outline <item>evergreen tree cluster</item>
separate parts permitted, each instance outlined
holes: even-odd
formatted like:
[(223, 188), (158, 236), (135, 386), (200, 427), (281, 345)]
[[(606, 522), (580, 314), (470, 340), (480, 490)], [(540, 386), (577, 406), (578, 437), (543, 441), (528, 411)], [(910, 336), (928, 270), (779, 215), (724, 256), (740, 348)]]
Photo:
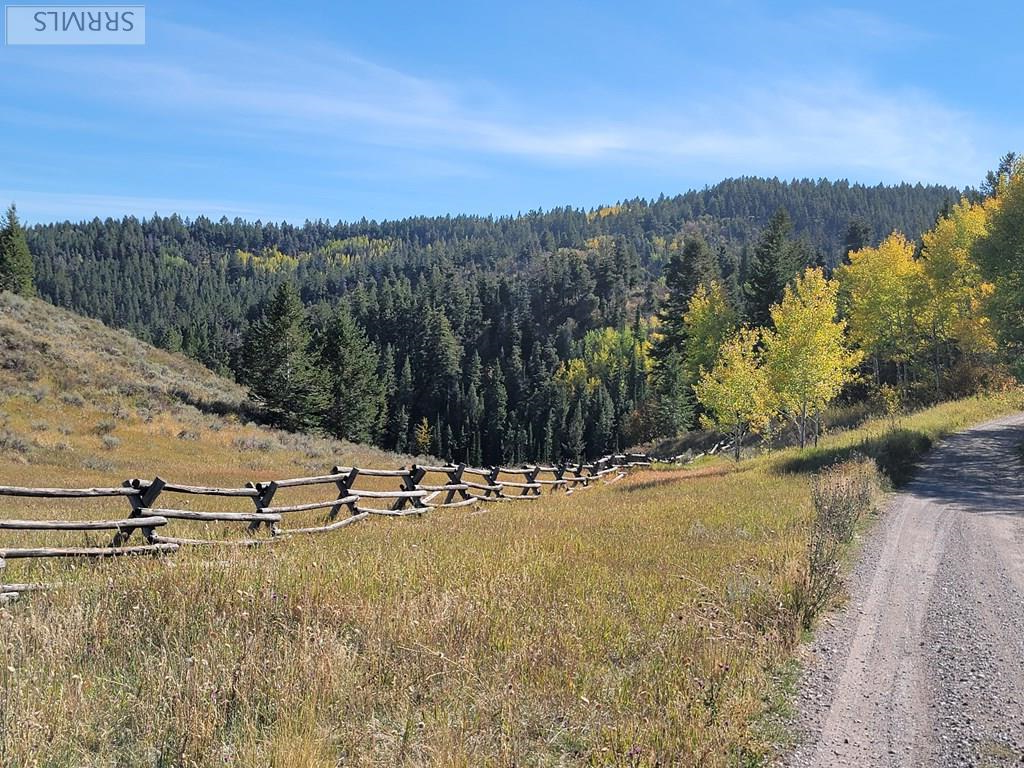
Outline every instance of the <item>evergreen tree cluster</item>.
[(279, 224), (171, 216), (39, 225), (27, 230), (40, 295), (237, 376), (264, 402), (270, 419), (292, 429), (319, 427), (339, 436), (476, 464), (589, 457), (692, 423), (692, 373), (687, 374), (683, 314), (697, 287), (716, 281), (735, 310), (749, 316), (767, 311), (791, 276), (810, 264), (836, 265), (844, 258), (855, 222), (869, 222), (875, 232), (925, 230), (959, 191), (947, 187), (912, 185), (865, 187), (844, 182), (738, 179), (676, 197), (630, 201), (591, 211), (566, 208), (499, 218), (471, 216), (422, 217), (382, 222)]
[(18, 219), (16, 207), (12, 204), (8, 209), (0, 227), (0, 291), (8, 291), (27, 296), (35, 295), (33, 258), (27, 243), (25, 232)]

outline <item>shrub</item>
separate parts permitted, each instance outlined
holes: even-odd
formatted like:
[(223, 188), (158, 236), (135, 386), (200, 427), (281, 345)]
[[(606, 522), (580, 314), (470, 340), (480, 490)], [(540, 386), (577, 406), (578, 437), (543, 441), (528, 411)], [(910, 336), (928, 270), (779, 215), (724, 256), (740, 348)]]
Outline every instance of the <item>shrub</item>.
[(114, 470), (115, 466), (111, 461), (95, 456), (87, 456), (81, 461), (83, 468), (90, 470), (104, 472), (110, 472)]
[(32, 442), (12, 431), (4, 429), (0, 431), (0, 451), (9, 451), (18, 454), (28, 454), (31, 450), (33, 446)]
[(93, 429), (94, 433), (102, 437), (102, 436), (109, 435), (116, 427), (116, 423), (110, 419), (104, 419), (99, 422), (96, 425)]
[(894, 484), (899, 484), (909, 479), (916, 463), (932, 446), (933, 442), (928, 435), (916, 430), (896, 429), (875, 440), (868, 446), (876, 460), (879, 468), (887, 475)]
[(120, 439), (112, 435), (107, 434), (102, 436), (101, 441), (104, 449), (112, 451), (118, 448), (121, 443)]
[(280, 447), (274, 440), (268, 438), (252, 437), (240, 437), (233, 440), (232, 444), (238, 451), (245, 452), (257, 451), (266, 453)]
[(804, 628), (809, 628), (817, 615), (837, 598), (843, 587), (841, 564), (843, 552), (852, 540), (859, 520), (874, 508), (882, 485), (882, 478), (874, 461), (865, 457), (857, 457), (824, 470), (813, 478), (811, 493), (815, 513), (809, 537), (806, 567), (803, 581), (797, 588), (797, 601)]
[(61, 399), (64, 404), (79, 408), (85, 404), (85, 400), (83, 396), (77, 392), (71, 391), (69, 392), (63, 392), (61, 395)]

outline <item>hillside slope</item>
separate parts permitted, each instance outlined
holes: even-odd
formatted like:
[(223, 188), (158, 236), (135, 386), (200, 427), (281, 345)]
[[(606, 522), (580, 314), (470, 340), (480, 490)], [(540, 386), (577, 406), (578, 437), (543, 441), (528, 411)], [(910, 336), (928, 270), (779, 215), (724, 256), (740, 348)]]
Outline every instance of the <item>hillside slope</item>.
[[(660, 407), (675, 385), (655, 375), (649, 340), (667, 287), (684, 298), (702, 281), (718, 281), (737, 312), (745, 313), (752, 255), (767, 249), (791, 277), (810, 264), (833, 264), (851, 247), (877, 241), (896, 227), (912, 238), (934, 223), (937, 213), (961, 194), (953, 188), (913, 185), (867, 187), (837, 182), (746, 178), (673, 198), (631, 200), (589, 211), (566, 208), (507, 217), (453, 216), (375, 222), (290, 224), (162, 217), (38, 225), (27, 231), (41, 297), (129, 331), (168, 350), (180, 350), (216, 371), (234, 370), (240, 380), (266, 380), (263, 357), (248, 352), (267, 343), (253, 334), (258, 320), (286, 283), (303, 306), (322, 370), (363, 372), (360, 386), (335, 372), (333, 387), (366, 394), (353, 408), (374, 413), (372, 425), (333, 423), (332, 432), (401, 452), (417, 444), (416, 430), (429, 428), (429, 452), (473, 464), (598, 457), (659, 435), (675, 433), (684, 414)], [(583, 363), (587, 377), (563, 375)], [(764, 295), (760, 312), (779, 296)], [(341, 358), (354, 356), (360, 363), (339, 365)]]
[[(640, 299), (686, 236), (700, 233), (716, 251), (726, 280), (743, 280), (748, 248), (775, 212), (784, 208), (792, 219), (794, 235), (806, 240), (810, 253), (833, 265), (842, 256), (846, 230), (852, 221), (863, 223), (867, 241), (876, 242), (895, 229), (913, 238), (932, 225), (939, 210), (962, 196), (958, 188), (906, 184), (870, 187), (841, 181), (738, 178), (673, 197), (628, 200), (589, 211), (568, 207), (498, 218), (466, 215), (409, 218), (395, 221), (272, 223), (167, 217), (110, 219), (38, 225), (27, 230), (40, 294), (53, 303), (130, 330), (142, 338), (178, 347), (211, 365), (228, 364), (238, 336), (284, 276), (297, 282), (307, 303), (339, 300), (358, 286), (381, 288), (382, 277), (404, 284), (405, 290), (430, 282), (431, 304), (441, 306), (461, 341), (488, 361), (487, 331), (503, 336), (510, 321), (497, 313), (476, 324), (472, 311), (467, 325), (459, 294), (480, 293), (480, 300), (510, 310), (519, 293), (542, 295), (560, 291), (559, 301), (570, 303), (564, 280), (578, 291), (592, 282), (598, 306), (573, 307), (568, 315), (554, 311), (550, 328), (540, 308), (526, 335), (548, 336), (565, 318), (575, 322), (568, 332), (579, 339), (589, 328), (631, 319), (625, 308), (625, 290)], [(376, 343), (402, 346), (385, 325), (367, 324)], [(536, 272), (564, 269), (555, 257), (573, 253), (571, 273), (542, 279)], [(502, 296), (474, 283), (496, 280), (507, 287)], [(440, 271), (442, 280), (435, 284), (430, 277)]]
[(123, 332), (47, 304), (4, 293), (0, 295), (0, 484), (43, 485), (109, 483), (131, 477), (148, 477), (158, 471), (179, 481), (232, 482), (251, 479), (253, 472), (265, 468), (323, 471), (333, 463), (392, 466), (409, 459), (374, 449), (326, 439), (271, 430), (249, 422), (244, 389), (183, 356), (159, 350)]

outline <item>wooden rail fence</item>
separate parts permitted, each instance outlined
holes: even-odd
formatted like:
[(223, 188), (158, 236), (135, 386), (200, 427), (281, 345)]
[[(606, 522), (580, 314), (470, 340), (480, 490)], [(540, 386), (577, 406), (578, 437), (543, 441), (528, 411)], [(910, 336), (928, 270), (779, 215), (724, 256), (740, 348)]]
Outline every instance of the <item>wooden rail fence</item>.
[[(260, 546), (292, 536), (333, 531), (376, 516), (399, 517), (423, 514), (431, 509), (455, 508), (485, 503), (528, 501), (542, 497), (543, 488), (573, 494), (599, 482), (616, 482), (631, 468), (650, 466), (650, 460), (645, 454), (616, 454), (590, 463), (477, 468), (461, 464), (440, 466), (418, 465), (395, 470), (336, 466), (324, 475), (248, 483), (238, 488), (194, 486), (172, 483), (159, 478), (125, 480), (120, 487), (96, 488), (52, 488), (0, 486), (0, 496), (83, 502), (123, 497), (129, 506), (124, 517), (116, 519), (13, 519), (0, 517), (0, 531), (113, 532), (108, 545), (46, 547), (0, 547), (0, 602), (16, 599), (23, 592), (40, 588), (44, 585), (4, 583), (2, 576), (7, 561), (28, 558), (94, 558), (173, 553), (183, 546)], [(175, 521), (245, 524), (244, 536), (220, 539), (166, 535), (165, 531)], [(297, 488), (319, 489), (323, 485), (326, 498), (298, 503), (278, 503), (278, 495)], [(360, 479), (384, 477), (400, 484), (397, 490), (375, 490), (359, 486)], [(316, 524), (289, 526), (287, 519), (299, 512), (323, 512)], [(226, 499), (252, 501), (251, 511), (227, 511), (211, 508)], [(202, 509), (189, 507), (194, 499)], [(139, 544), (131, 541), (137, 530)]]

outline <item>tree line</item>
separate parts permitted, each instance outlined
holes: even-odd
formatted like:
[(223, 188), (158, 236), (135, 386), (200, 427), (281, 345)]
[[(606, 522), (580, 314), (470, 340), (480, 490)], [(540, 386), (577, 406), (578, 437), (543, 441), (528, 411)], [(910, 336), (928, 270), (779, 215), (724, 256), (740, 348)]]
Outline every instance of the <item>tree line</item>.
[(830, 270), (849, 252), (894, 227), (919, 232), (933, 224), (937, 213), (960, 198), (961, 191), (947, 187), (910, 185), (868, 187), (841, 182), (738, 179), (678, 197), (628, 201), (589, 211), (567, 208), (498, 218), (462, 216), (347, 223), (307, 222), (303, 226), (174, 216), (37, 225), (26, 232), (40, 296), (192, 357), (249, 385), (273, 422), (285, 427), (322, 429), (340, 437), (479, 463), (590, 457), (693, 425), (700, 414), (692, 389), (699, 370), (712, 364), (718, 348), (706, 340), (704, 361), (689, 354), (683, 315), (700, 287), (711, 338), (728, 314), (761, 324), (792, 272), (814, 265)]
[(822, 412), (840, 396), (875, 397), (891, 412), (908, 403), (934, 401), (965, 395), (1024, 374), (1020, 353), (1024, 340), (1024, 269), (1019, 256), (1024, 252), (1024, 163), (1011, 152), (987, 178), (981, 190), (946, 208), (916, 243), (895, 230), (877, 245), (852, 243), (836, 268), (793, 262), (784, 248), (766, 248), (781, 217), (772, 221), (755, 248), (758, 258), (745, 289), (749, 304), (742, 322), (715, 277), (691, 291), (684, 282), (676, 286), (677, 297), (666, 305), (679, 308), (677, 338), (659, 361), (665, 370), (675, 369), (672, 354), (683, 359), (680, 386), (694, 398), (703, 425), (731, 432), (736, 459), (748, 432), (770, 437), (785, 423), (792, 424), (801, 446), (820, 430)]

